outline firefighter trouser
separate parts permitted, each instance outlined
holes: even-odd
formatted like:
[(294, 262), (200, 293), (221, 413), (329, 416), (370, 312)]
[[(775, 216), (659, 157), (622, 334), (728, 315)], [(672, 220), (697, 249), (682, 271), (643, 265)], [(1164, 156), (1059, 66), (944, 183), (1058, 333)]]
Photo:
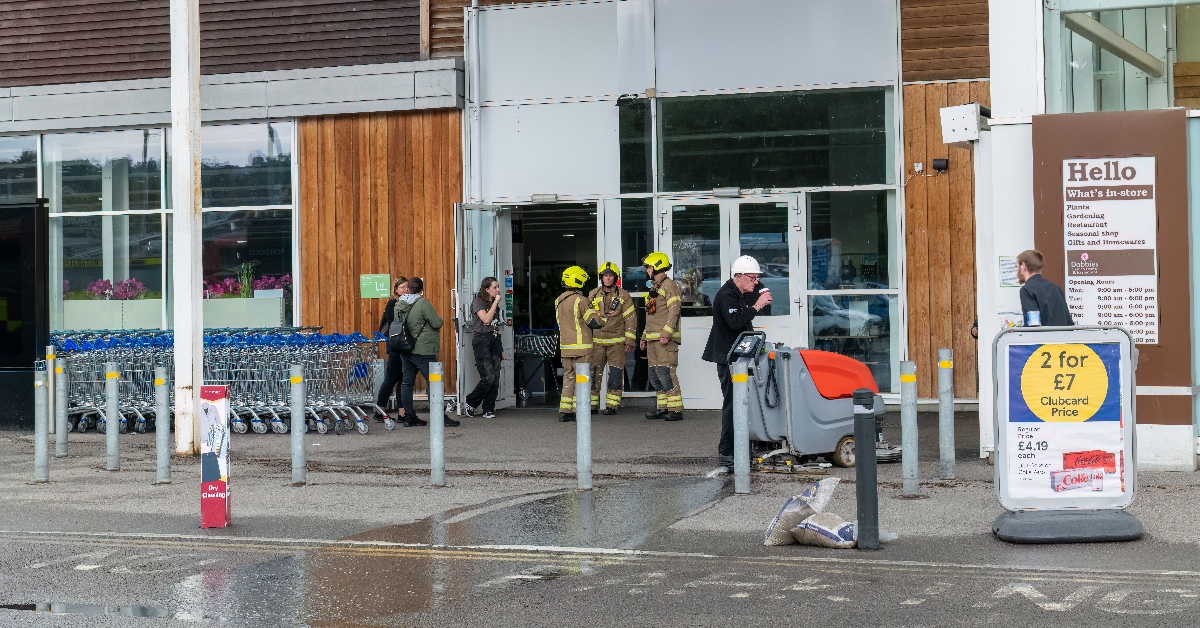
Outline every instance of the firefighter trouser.
[(605, 369), (607, 370), (608, 380), (605, 407), (615, 409), (619, 407), (622, 397), (624, 379), (623, 372), (626, 358), (625, 343), (624, 338), (617, 338), (615, 344), (602, 344), (603, 339), (594, 339), (594, 346), (591, 358), (592, 376), (591, 403), (594, 408), (598, 408)]
[(563, 382), (559, 410), (562, 413), (572, 414), (576, 412), (576, 364), (586, 363), (590, 361), (590, 355), (577, 356), (579, 357), (562, 356), (563, 376)]
[(664, 346), (657, 340), (647, 340), (648, 378), (650, 383), (657, 392), (657, 408), (680, 413), (683, 409), (682, 396), (677, 371), (679, 344), (671, 342)]

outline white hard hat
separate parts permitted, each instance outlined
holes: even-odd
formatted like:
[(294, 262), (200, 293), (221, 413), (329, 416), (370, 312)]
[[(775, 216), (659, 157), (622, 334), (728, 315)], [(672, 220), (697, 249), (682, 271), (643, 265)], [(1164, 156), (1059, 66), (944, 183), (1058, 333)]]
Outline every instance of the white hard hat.
[(732, 274), (761, 274), (762, 272), (759, 263), (756, 258), (748, 255), (744, 255), (736, 259), (733, 263), (731, 268)]

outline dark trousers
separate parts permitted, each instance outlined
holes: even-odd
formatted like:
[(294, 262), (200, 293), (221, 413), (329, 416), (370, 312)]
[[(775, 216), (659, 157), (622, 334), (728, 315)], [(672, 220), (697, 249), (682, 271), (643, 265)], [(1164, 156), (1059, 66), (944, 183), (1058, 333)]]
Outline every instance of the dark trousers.
[(466, 404), (473, 408), (480, 408), (485, 412), (493, 412), (500, 385), (503, 346), (501, 336), (493, 333), (476, 333), (472, 340), (475, 363), (479, 376), (479, 381), (472, 391), (468, 394), (465, 400)]
[(428, 383), (429, 377), (429, 364), (436, 359), (436, 355), (401, 354), (403, 365), (403, 376), (401, 384), (401, 401), (406, 417), (415, 417), (416, 415), (413, 405), (413, 389), (418, 371), (424, 376)]
[(401, 354), (393, 354), (389, 353), (386, 364), (384, 380), (377, 394), (376, 405), (382, 408), (385, 408), (395, 386), (400, 383), (403, 373), (403, 364), (401, 358)]
[(718, 449), (718, 454), (722, 456), (732, 456), (734, 452), (734, 435), (732, 406), (733, 402), (733, 389), (730, 369), (728, 364), (717, 363), (717, 370), (723, 398), (721, 414), (722, 418), (721, 431)]

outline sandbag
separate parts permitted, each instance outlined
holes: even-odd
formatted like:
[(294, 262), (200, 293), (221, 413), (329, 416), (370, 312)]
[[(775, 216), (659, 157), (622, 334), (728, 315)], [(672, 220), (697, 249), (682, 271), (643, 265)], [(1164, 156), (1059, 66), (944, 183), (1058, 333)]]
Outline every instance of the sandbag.
[(798, 543), (833, 548), (853, 548), (856, 544), (856, 522), (849, 522), (832, 513), (818, 513), (806, 518), (803, 522), (792, 529), (792, 535)]
[(797, 542), (791, 530), (812, 515), (822, 512), (832, 498), (832, 494), (840, 479), (835, 476), (814, 482), (801, 493), (787, 500), (766, 530), (764, 541), (764, 545), (769, 546), (789, 545)]

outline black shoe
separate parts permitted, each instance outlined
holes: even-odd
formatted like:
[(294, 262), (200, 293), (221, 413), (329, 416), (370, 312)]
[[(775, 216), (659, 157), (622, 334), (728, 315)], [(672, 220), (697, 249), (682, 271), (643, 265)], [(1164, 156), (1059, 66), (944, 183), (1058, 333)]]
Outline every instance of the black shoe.
[(496, 418), (496, 414), (493, 412), (489, 411), (485, 411), (481, 416), (481, 418), (488, 419), (492, 419)]
[(600, 414), (607, 415), (617, 415), (617, 409), (612, 407), (606, 407)]
[(576, 418), (574, 413), (561, 413), (560, 411), (558, 418), (558, 422), (575, 422)]
[(732, 469), (734, 465), (734, 455), (719, 455), (718, 459), (719, 461), (719, 466), (727, 468)]
[(386, 421), (386, 420), (390, 418), (386, 413), (381, 413), (376, 410), (373, 414), (374, 421), (382, 423)]
[(444, 427), (457, 427), (461, 425), (461, 423), (448, 417), (445, 417), (444, 422)]
[(644, 418), (651, 419), (661, 419), (668, 414), (667, 410), (663, 409), (656, 409), (656, 410), (646, 414)]
[(419, 427), (428, 425), (428, 423), (416, 416), (410, 417), (405, 416), (401, 421), (402, 424), (407, 427)]
[(462, 407), (464, 414), (469, 417), (475, 417), (475, 413), (474, 408), (467, 404), (465, 402)]
[(671, 411), (666, 413), (664, 417), (663, 417), (665, 421), (679, 421), (684, 418), (680, 412)]

